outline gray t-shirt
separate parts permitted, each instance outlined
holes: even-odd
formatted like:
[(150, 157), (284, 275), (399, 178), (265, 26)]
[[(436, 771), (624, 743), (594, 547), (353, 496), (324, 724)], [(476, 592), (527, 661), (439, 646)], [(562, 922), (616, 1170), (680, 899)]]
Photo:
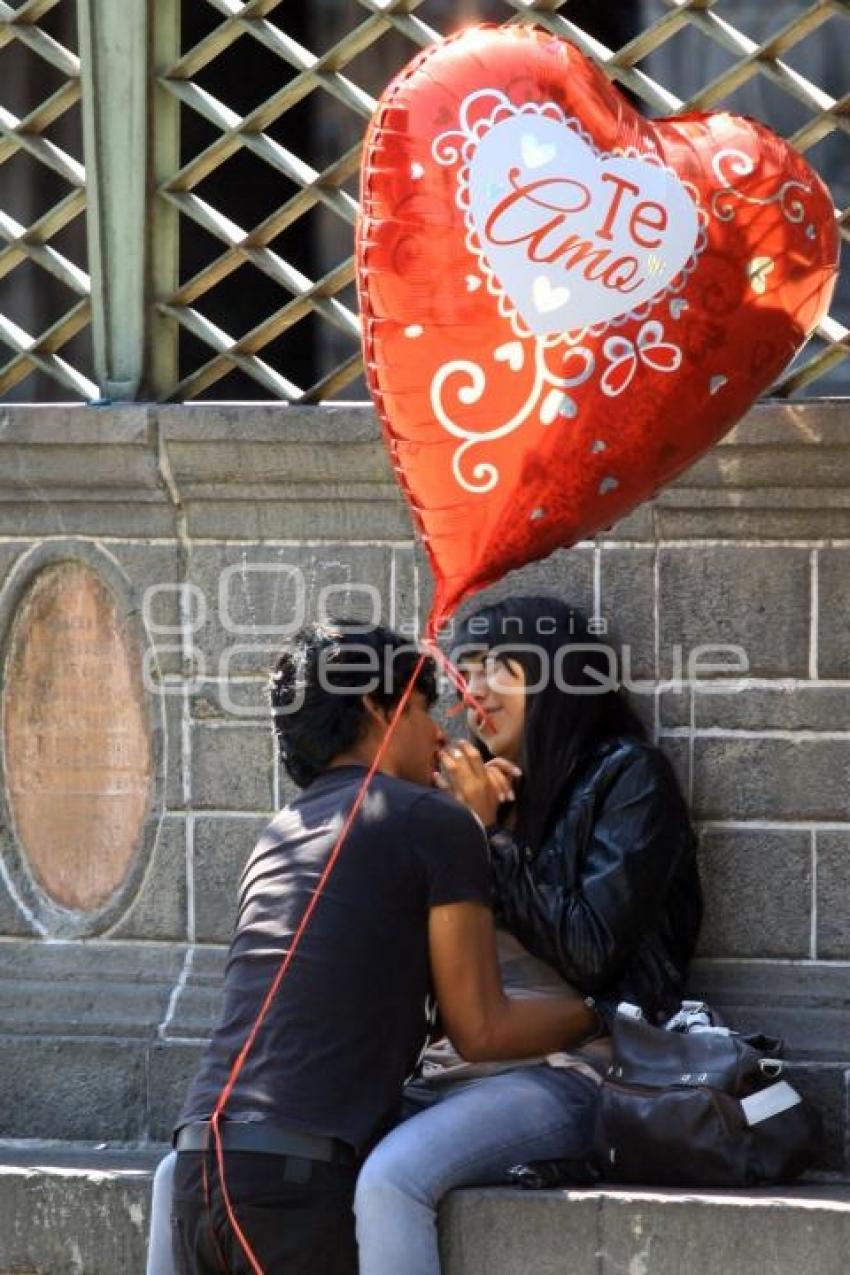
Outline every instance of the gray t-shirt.
[[(421, 1081), (437, 1085), (473, 1079), (531, 1065), (547, 1064), (555, 1067), (576, 1069), (597, 1082), (605, 1072), (611, 1060), (610, 1037), (602, 1037), (568, 1052), (564, 1051), (537, 1058), (472, 1064), (463, 1060), (447, 1037), (427, 1047), (422, 1062)], [(500, 928), (497, 932), (497, 947), (503, 987), (508, 996), (522, 998), (572, 997), (582, 999), (581, 994), (548, 965), (529, 953), (512, 934)]]

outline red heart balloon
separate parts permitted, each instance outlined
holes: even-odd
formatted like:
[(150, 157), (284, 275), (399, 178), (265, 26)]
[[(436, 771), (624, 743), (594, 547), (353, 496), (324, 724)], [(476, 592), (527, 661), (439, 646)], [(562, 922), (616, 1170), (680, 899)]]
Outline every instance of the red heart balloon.
[(828, 310), (839, 258), (833, 203), (822, 181), (789, 145), (758, 122), (720, 112), (650, 122), (638, 114), (592, 63), (566, 42), (538, 29), (477, 27), (424, 50), (385, 90), (367, 134), (362, 173), (362, 211), (357, 230), (358, 285), (367, 375), (394, 465), (429, 553), (437, 581), (432, 623), (449, 616), (462, 598), (518, 565), (606, 528), (691, 464), (724, 434), (785, 366)]

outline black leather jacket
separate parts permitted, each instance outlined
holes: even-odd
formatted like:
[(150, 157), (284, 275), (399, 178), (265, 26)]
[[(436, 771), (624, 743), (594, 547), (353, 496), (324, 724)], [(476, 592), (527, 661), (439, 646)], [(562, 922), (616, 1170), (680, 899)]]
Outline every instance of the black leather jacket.
[(696, 838), (669, 761), (659, 749), (633, 738), (620, 737), (606, 743), (584, 761), (552, 830), (536, 855), (518, 844), (510, 832), (500, 828), (489, 835), (498, 920), (533, 954), (549, 964), (578, 989), (601, 1000), (604, 1013), (624, 999), (640, 1005), (650, 1021), (661, 1021), (678, 1009), (702, 914), (702, 898), (696, 862)]

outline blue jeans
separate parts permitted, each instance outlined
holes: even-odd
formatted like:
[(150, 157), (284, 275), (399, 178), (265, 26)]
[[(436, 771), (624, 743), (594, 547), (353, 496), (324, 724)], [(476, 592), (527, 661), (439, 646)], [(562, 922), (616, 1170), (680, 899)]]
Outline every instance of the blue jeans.
[(171, 1221), (175, 1171), (177, 1156), (172, 1150), (160, 1163), (154, 1175), (151, 1206), (151, 1218), (146, 1269), (146, 1275), (176, 1275), (176, 1266), (172, 1244), (172, 1226)]
[(599, 1086), (578, 1072), (534, 1065), (483, 1078), (440, 1085), (421, 1083), (409, 1086), (405, 1094), (422, 1108), (390, 1132), (375, 1148), (360, 1171), (355, 1198), (360, 1275), (441, 1275), (435, 1212), (443, 1196), (454, 1187), (507, 1183), (508, 1170), (518, 1163), (544, 1159), (582, 1157), (589, 1149)]

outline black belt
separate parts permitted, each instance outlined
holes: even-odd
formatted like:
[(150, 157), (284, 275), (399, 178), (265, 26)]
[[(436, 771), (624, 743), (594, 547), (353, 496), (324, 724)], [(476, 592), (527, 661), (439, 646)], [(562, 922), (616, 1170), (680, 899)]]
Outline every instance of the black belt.
[[(298, 1157), (309, 1160), (353, 1166), (356, 1161), (354, 1150), (346, 1143), (338, 1139), (286, 1129), (263, 1122), (250, 1122), (230, 1120), (218, 1124), (222, 1147), (226, 1150), (243, 1151)], [(208, 1121), (184, 1125), (176, 1136), (175, 1147), (178, 1152), (212, 1150), (215, 1144)]]

